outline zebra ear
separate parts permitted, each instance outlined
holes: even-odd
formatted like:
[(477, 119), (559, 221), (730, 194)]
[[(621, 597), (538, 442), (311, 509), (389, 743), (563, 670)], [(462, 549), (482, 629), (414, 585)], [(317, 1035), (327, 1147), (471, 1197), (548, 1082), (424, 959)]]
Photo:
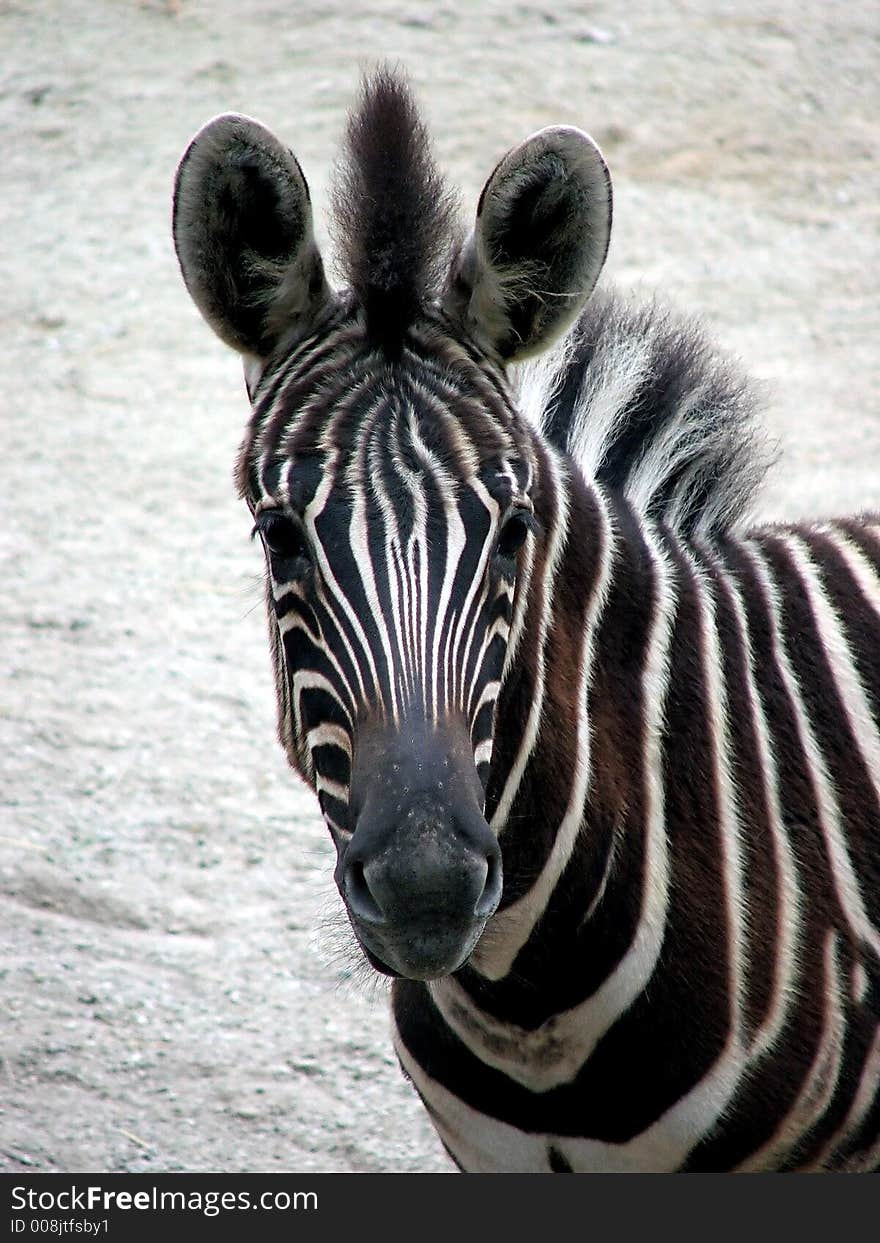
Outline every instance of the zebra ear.
[(194, 137), (178, 165), (174, 188), (173, 235), (184, 282), (203, 317), (223, 341), (244, 354), (265, 358), (290, 329), (318, 313), (331, 296), (313, 232), (310, 195), (300, 167), (290, 151), (259, 123), (239, 114), (224, 114), (207, 123)]
[(587, 134), (570, 126), (543, 129), (509, 152), (492, 173), (481, 194), (474, 231), (463, 245), (452, 270), (444, 308), (484, 348), (509, 361), (518, 361), (544, 349), (575, 320), (593, 289), (606, 258), (610, 235), (612, 207), (611, 177), (599, 148)]

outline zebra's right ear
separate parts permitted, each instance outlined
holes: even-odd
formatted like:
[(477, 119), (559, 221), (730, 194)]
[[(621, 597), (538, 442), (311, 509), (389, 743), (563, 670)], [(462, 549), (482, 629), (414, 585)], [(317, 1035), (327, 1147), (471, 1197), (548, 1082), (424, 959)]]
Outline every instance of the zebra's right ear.
[(610, 175), (599, 148), (585, 132), (572, 127), (550, 127), (535, 134), (505, 155), (489, 178), (480, 197), (474, 230), (463, 246), (452, 269), (443, 307), (481, 347), (510, 362), (520, 361), (547, 348), (575, 319), (591, 294), (604, 263), (610, 238), (612, 199)]
[(306, 181), (294, 156), (261, 123), (239, 114), (224, 114), (207, 123), (193, 138), (178, 167), (174, 186), (173, 237), (184, 281), (201, 314), (222, 340), (241, 353), (265, 359), (286, 332), (317, 314), (332, 296), (325, 278), (321, 257), (314, 239), (310, 197)]

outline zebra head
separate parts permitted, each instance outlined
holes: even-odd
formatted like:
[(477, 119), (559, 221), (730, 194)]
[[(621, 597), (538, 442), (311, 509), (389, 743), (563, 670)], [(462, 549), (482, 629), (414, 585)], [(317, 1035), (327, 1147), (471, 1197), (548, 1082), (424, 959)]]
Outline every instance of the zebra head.
[(227, 113), (198, 132), (178, 166), (173, 231), (184, 280), (199, 310), (221, 338), (242, 354), (253, 413), (239, 459), (238, 480), (266, 553), (268, 606), (279, 703), (279, 732), (290, 761), (316, 792), (337, 850), (336, 880), (357, 938), (374, 968), (425, 980), (453, 972), (467, 959), (502, 899), (502, 863), (496, 827), (487, 821), (487, 796), (505, 777), (493, 769), (493, 741), (502, 689), (524, 628), (532, 569), (544, 554), (537, 439), (511, 404), (504, 368), (544, 349), (574, 320), (592, 290), (605, 258), (610, 226), (610, 184), (602, 155), (586, 134), (571, 128), (544, 129), (505, 155), (485, 184), (472, 234), (461, 244), (453, 223), (453, 204), (432, 163), (426, 134), (403, 82), (383, 71), (368, 82), (349, 126), (346, 159), (335, 196), (335, 225), (347, 288), (332, 290), (315, 240), (308, 187), (295, 157), (257, 121)]

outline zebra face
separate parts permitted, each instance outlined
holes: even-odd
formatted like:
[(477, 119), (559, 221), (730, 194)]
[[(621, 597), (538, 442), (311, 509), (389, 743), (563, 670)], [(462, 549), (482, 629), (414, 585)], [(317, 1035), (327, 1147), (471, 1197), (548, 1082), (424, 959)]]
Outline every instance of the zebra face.
[(539, 353), (576, 320), (602, 268), (610, 234), (611, 187), (603, 158), (588, 135), (565, 126), (540, 131), (502, 158), (481, 193), (474, 229), (462, 245), (454, 219), (454, 203), (433, 164), (427, 135), (403, 81), (379, 70), (350, 119), (345, 157), (335, 196), (335, 235), (348, 287), (342, 295), (330, 289), (314, 235), (309, 190), (295, 156), (258, 122), (234, 114), (216, 117), (196, 135), (180, 162), (175, 185), (174, 238), (184, 280), (198, 308), (220, 337), (243, 355), (253, 414), (239, 460), (238, 480), (266, 552), (270, 629), (278, 690), (280, 735), (290, 760), (316, 792), (337, 849), (336, 879), (356, 934), (372, 964), (382, 971), (425, 980), (454, 971), (466, 960), (502, 898), (501, 856), (483, 809), (492, 790), (493, 727), (500, 692), (522, 629), (534, 551), (535, 438), (512, 409), (504, 374), (506, 364)]
[[(352, 412), (341, 390), (316, 439), (310, 437), (299, 410), (277, 411), (271, 428), (258, 399), (255, 418), (263, 458), (245, 473), (261, 485), (250, 499), (265, 552), (279, 696), (281, 735), (291, 760), (315, 790), (337, 850), (336, 881), (358, 940), (376, 969), (413, 978), (431, 978), (452, 972), (468, 957), (502, 896), (500, 847), (483, 814), (496, 706), (537, 528), (528, 491), (530, 466), (509, 430), (501, 434), (501, 388), (492, 412), (473, 395), (476, 367), (435, 329), (414, 339), (395, 366), (386, 368), (363, 341), (365, 411), (342, 436)], [(443, 361), (444, 402), (425, 400), (429, 362), (438, 372)], [(323, 375), (311, 389), (327, 399), (332, 379)], [(430, 358), (424, 353), (424, 337), (433, 343)]]

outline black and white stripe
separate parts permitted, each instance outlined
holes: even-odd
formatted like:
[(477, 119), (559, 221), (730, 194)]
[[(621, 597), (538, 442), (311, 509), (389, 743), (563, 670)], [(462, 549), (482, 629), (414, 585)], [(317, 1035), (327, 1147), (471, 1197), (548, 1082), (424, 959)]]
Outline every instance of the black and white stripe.
[[(520, 630), (530, 575), (526, 565), (519, 580), (520, 608), (515, 609), (513, 577), (488, 573), (494, 533), (511, 511), (531, 513), (530, 491), (535, 468), (529, 434), (519, 429), (503, 382), (434, 327), (410, 334), (399, 366), (390, 369), (370, 346), (352, 350), (354, 311), (274, 372), (264, 374), (253, 395), (254, 413), (241, 461), (255, 465), (240, 475), (260, 532), (262, 514), (300, 514), (314, 562), (304, 580), (300, 564), (271, 555), (272, 525), (266, 530), (271, 606), (277, 626), (278, 679), (286, 694), (281, 706), (282, 738), (292, 760), (317, 789), (325, 814), (342, 833), (355, 725), (366, 706), (399, 723), (415, 712), (431, 722), (460, 712), (469, 722), (477, 771), (487, 774), (492, 750), (492, 726), (511, 626)], [(346, 359), (341, 368), (332, 340)]]
[[(347, 171), (336, 199), (349, 291), (330, 291), (312, 233), (308, 191), (296, 161), (254, 121), (221, 116), (196, 137), (179, 169), (174, 231), (186, 283), (212, 327), (244, 354), (253, 414), (239, 460), (238, 481), (264, 544), (281, 739), (292, 763), (316, 792), (338, 850), (337, 882), (370, 962), (392, 975), (396, 1050), (452, 1158), (465, 1170), (868, 1170), (880, 1167), (880, 517), (762, 527), (748, 519), (767, 462), (748, 385), (693, 324), (592, 289), (607, 248), (611, 187), (599, 151), (579, 130), (545, 130), (507, 154), (487, 181), (471, 236), (456, 248), (449, 207), (408, 94), (393, 75), (377, 76), (350, 125)], [(484, 805), (458, 797), (475, 773)], [(474, 890), (455, 908), (459, 873)], [(264, 231), (252, 225), (263, 195)]]
[[(527, 865), (536, 879), (513, 903), (501, 906), (466, 970), (433, 984), (397, 984), (398, 1050), (449, 1149), (466, 1169), (871, 1169), (878, 1162), (878, 720), (876, 642), (880, 616), (880, 580), (864, 549), (878, 535), (878, 524), (848, 525), (768, 530), (695, 547), (628, 514), (632, 532), (619, 531), (618, 575), (632, 569), (632, 544), (638, 542), (638, 582), (650, 600), (640, 618), (624, 617), (626, 584), (612, 587), (593, 626), (594, 647), (586, 716), (593, 729), (578, 734), (578, 762), (590, 766), (590, 790), (580, 801), (575, 857), (564, 840), (566, 813), (560, 804), (547, 849)], [(530, 785), (546, 779), (537, 762), (527, 769), (502, 832), (508, 878), (507, 835), (526, 822), (537, 797)], [(537, 713), (552, 721), (558, 706), (545, 688)], [(551, 726), (533, 744), (539, 754), (554, 745)], [(620, 665), (638, 655), (627, 689)], [(565, 789), (574, 796), (579, 785), (576, 761)]]

